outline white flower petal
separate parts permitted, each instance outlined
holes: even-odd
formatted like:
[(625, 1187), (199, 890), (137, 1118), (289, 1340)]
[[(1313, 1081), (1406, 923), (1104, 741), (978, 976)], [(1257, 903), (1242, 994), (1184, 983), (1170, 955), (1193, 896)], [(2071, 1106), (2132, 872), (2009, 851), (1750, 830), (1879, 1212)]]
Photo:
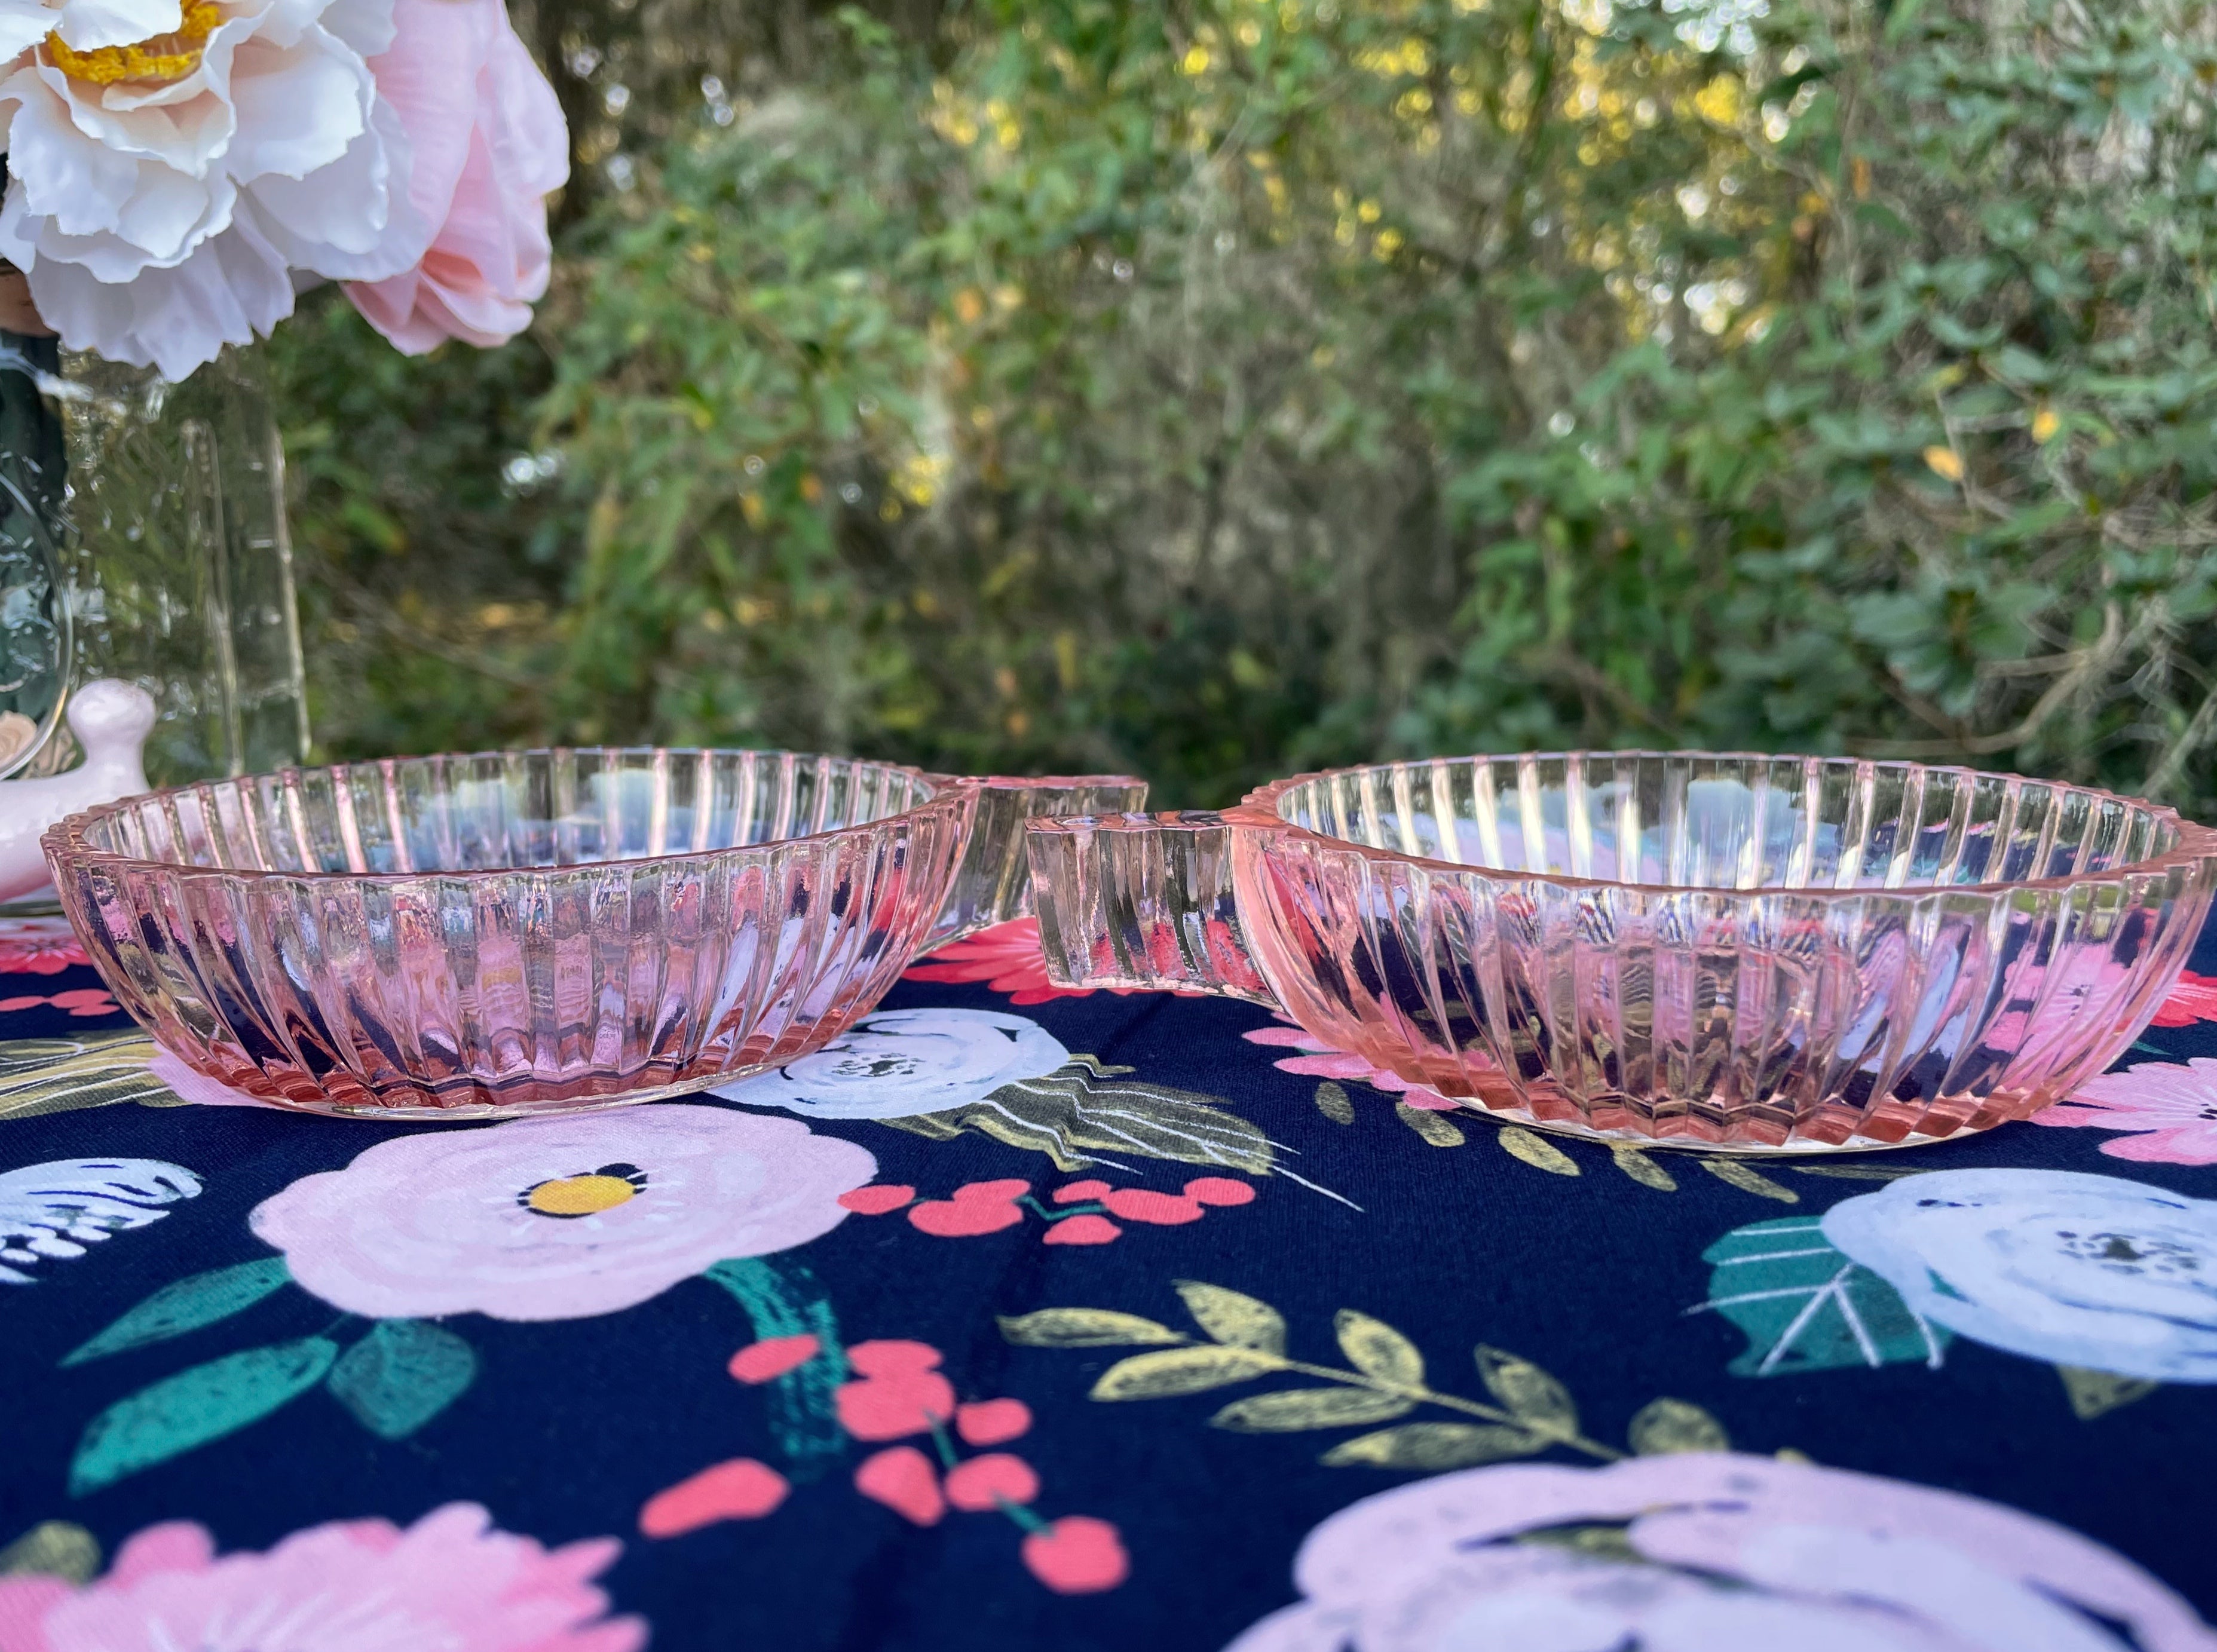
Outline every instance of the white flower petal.
[(181, 0), (71, 0), (57, 11), (47, 8), (50, 25), (70, 47), (81, 52), (129, 44), (180, 30), (183, 21)]
[(324, 28), (366, 59), (374, 59), (389, 49), (395, 37), (394, 0), (335, 0), (318, 19)]
[(22, 0), (0, 0), (0, 60), (11, 61), (42, 40), (54, 27), (57, 14), (43, 5)]
[(205, 175), (229, 144), (235, 123), (230, 102), (219, 88), (222, 67), (228, 62), (228, 50), (212, 47), (197, 71), (182, 81), (150, 93), (120, 86), (90, 89), (43, 62), (32, 70), (67, 117), (75, 141), (127, 157), (146, 157), (195, 176)]
[(337, 162), (300, 181), (274, 173), (258, 179), (246, 189), (262, 231), (298, 273), (324, 279), (380, 280), (412, 268), (429, 235), (401, 188), (408, 154), (406, 138), (391, 111), (380, 103), (372, 109), (371, 124)]
[(112, 224), (114, 204), (127, 197), (138, 182), (138, 158), (88, 139), (71, 121), (66, 103), (53, 95), (35, 68), (26, 68), (0, 81), (0, 100), (12, 100), (16, 106), (10, 128), (8, 159), (12, 195), (21, 188), (26, 212), (56, 219), (70, 233), (92, 233)]
[(244, 183), (273, 173), (298, 180), (337, 162), (365, 129), (374, 84), (364, 63), (333, 36), (320, 28), (311, 28), (291, 47), (278, 48), (260, 39), (241, 44), (229, 90), (237, 113), (237, 133), (225, 158), (228, 170)]
[(180, 380), (216, 355), (225, 343), (244, 346), (270, 331), (293, 309), (294, 294), (282, 257), (242, 218), (224, 232), (202, 242), (187, 259), (174, 268), (149, 268), (125, 284), (95, 280), (83, 266), (41, 257), (27, 273), (40, 314), (59, 332), (65, 348), (90, 350), (109, 360), (156, 367), (170, 380)]

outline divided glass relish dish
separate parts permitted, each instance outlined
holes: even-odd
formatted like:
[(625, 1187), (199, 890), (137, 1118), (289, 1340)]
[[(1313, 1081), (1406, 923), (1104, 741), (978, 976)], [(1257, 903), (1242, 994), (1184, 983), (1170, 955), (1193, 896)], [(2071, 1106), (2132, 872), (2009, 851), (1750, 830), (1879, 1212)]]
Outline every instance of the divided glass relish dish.
[(608, 747), (393, 759), (197, 784), (111, 803), (62, 821), (42, 841), (62, 905), (114, 998), (187, 1067), (221, 1083), (293, 1108), (389, 1118), (483, 1118), (635, 1101), (700, 1089), (792, 1060), (831, 1041), (876, 1004), (917, 952), (1029, 909), (1021, 826), (1027, 813), (1138, 809), (1146, 785), (1124, 776), (960, 780), (885, 763), (780, 752)]
[(2109, 1065), (2139, 1036), (2179, 975), (2217, 889), (2217, 833), (2162, 807), (2077, 786), (1905, 761), (1626, 751), (1470, 757), (1380, 764), (1275, 781), (1223, 813), (1035, 819), (1027, 831), (1049, 978), (1059, 985), (1210, 991), (1272, 1005), (1328, 1045), (1500, 1118), (1583, 1136), (1735, 1153), (1852, 1151), (1945, 1138), (2030, 1115)]

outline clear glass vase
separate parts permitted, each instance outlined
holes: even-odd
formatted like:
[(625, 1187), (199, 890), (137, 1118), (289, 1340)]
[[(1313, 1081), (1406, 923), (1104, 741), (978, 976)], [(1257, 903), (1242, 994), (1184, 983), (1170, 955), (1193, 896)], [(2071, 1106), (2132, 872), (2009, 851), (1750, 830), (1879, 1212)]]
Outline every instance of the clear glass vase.
[(229, 350), (178, 385), (153, 372), (59, 349), (54, 338), (0, 330), (0, 777), (59, 773), (77, 760), (63, 714), (73, 687), (104, 676), (134, 681), (153, 695), (160, 715), (145, 751), (145, 772), (156, 786), (271, 770), (303, 761), (308, 744), (303, 663), (284, 505), (283, 462), (263, 365), (256, 353)]

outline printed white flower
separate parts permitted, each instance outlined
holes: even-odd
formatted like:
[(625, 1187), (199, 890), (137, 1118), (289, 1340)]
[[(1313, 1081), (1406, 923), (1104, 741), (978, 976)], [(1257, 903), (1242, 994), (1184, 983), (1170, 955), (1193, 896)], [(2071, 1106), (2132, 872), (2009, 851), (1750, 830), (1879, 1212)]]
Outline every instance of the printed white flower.
[(409, 148), (397, 116), (380, 98), (367, 62), (392, 40), (392, 0), (75, 0), (59, 7), (0, 0), (0, 50), (12, 46), (14, 61), (0, 72), (0, 112), (10, 180), (0, 216), (0, 255), (24, 270), (40, 315), (66, 344), (181, 378), (220, 349), (267, 334), (293, 306), (294, 275), (376, 280), (412, 267), (432, 232), (408, 201)]
[(803, 1123), (695, 1105), (655, 1104), (604, 1113), (522, 1120), (475, 1131), (437, 1131), (386, 1140), (359, 1155), (346, 1169), (305, 1176), (250, 1212), (252, 1230), (285, 1253), (290, 1273), (307, 1291), (346, 1310), (376, 1317), (434, 1316), (473, 1310), (514, 1322), (597, 1316), (644, 1302), (721, 1260), (770, 1254), (805, 1243), (835, 1227), (848, 1213), (837, 1198), (875, 1176), (875, 1159), (858, 1145), (812, 1133)]
[(891, 1119), (946, 1111), (981, 1100), (1004, 1084), (1050, 1075), (1071, 1059), (1069, 1051), (1043, 1027), (1026, 1018), (996, 1012), (931, 1008), (883, 1011), (864, 1017), (835, 1042), (789, 1064), (712, 1092), (731, 1100), (827, 1119)]
[(0, 1174), (0, 1283), (33, 1284), (31, 1276), (9, 1265), (82, 1256), (88, 1244), (103, 1240), (108, 1234), (149, 1225), (169, 1213), (158, 1207), (199, 1195), (202, 1186), (195, 1173), (170, 1162), (142, 1159), (85, 1159), (40, 1163)]
[(1520, 1464), (1443, 1475), (1362, 1500), (1325, 1520), (1304, 1542), (1294, 1571), (1305, 1599), (1253, 1625), (1230, 1652), (2217, 1652), (2217, 1637), (2178, 1596), (2117, 1554), (2052, 1523), (1969, 1496), (1861, 1474), (1722, 1453), (1646, 1457), (1596, 1470)]
[(2075, 1173), (1979, 1168), (1918, 1174), (1834, 1206), (1821, 1220), (1825, 1238), (1845, 1255), (1887, 1279), (1916, 1313), (1973, 1340), (2035, 1359), (2160, 1381), (2217, 1383), (2217, 1202), (2190, 1199), (2131, 1180)]

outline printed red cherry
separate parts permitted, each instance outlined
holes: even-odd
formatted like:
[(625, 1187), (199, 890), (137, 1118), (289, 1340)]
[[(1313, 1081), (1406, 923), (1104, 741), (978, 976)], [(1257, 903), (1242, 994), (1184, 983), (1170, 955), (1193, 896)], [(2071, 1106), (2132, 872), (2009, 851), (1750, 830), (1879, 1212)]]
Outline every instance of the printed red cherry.
[(908, 1185), (888, 1184), (867, 1186), (840, 1194), (836, 1202), (847, 1209), (860, 1214), (872, 1216), (885, 1214), (910, 1204), (915, 1197), (915, 1189)]
[(937, 1369), (943, 1356), (934, 1346), (917, 1341), (904, 1339), (874, 1339), (850, 1345), (846, 1352), (850, 1367), (866, 1377), (890, 1377)]
[(1113, 1190), (1100, 1201), (1116, 1216), (1128, 1221), (1164, 1225), (1183, 1224), (1200, 1220), (1205, 1212), (1201, 1205), (1191, 1198), (1143, 1189)]
[(812, 1333), (761, 1340), (735, 1353), (726, 1368), (735, 1379), (750, 1384), (763, 1384), (789, 1372), (816, 1356), (822, 1347), (818, 1338)]
[(641, 1533), (652, 1538), (674, 1538), (722, 1519), (761, 1518), (775, 1511), (785, 1501), (790, 1485), (779, 1472), (752, 1458), (738, 1458), (712, 1466), (656, 1495), (643, 1507), (639, 1522)]
[(889, 1340), (860, 1343), (848, 1350), (849, 1362), (864, 1376), (840, 1385), (835, 1393), (835, 1408), (843, 1427), (858, 1440), (885, 1440), (922, 1433), (954, 1417), (956, 1400), (950, 1383), (935, 1370), (942, 1359), (937, 1349), (919, 1342)]
[(966, 1459), (947, 1472), (944, 1492), (948, 1503), (957, 1509), (973, 1513), (989, 1512), (1005, 1503), (1023, 1506), (1039, 1495), (1039, 1476), (1022, 1458), (1009, 1452), (992, 1452)]
[(1120, 1236), (1123, 1230), (1102, 1217), (1089, 1213), (1068, 1217), (1054, 1223), (1044, 1236), (1044, 1242), (1048, 1244), (1085, 1245), (1107, 1243)]
[(1043, 1585), (1060, 1593), (1095, 1593), (1114, 1588), (1125, 1581), (1129, 1572), (1129, 1561), (1115, 1526), (1093, 1517), (1072, 1514), (1053, 1521), (1045, 1531), (1034, 1531), (1025, 1537), (1021, 1546), (1022, 1560)]
[(1013, 1398), (1001, 1398), (962, 1404), (955, 1413), (956, 1431), (967, 1445), (981, 1447), (1001, 1444), (1022, 1436), (1030, 1429), (1033, 1416), (1025, 1402)]
[(966, 1184), (956, 1189), (949, 1199), (925, 1201), (914, 1205), (908, 1211), (910, 1223), (919, 1230), (939, 1237), (974, 1236), (1010, 1227), (1023, 1221), (1023, 1213), (1014, 1200), (1029, 1190), (1029, 1182), (1012, 1179)]
[(936, 1524), (944, 1514), (945, 1504), (933, 1465), (922, 1452), (912, 1446), (900, 1446), (877, 1452), (858, 1466), (853, 1480), (858, 1492), (896, 1511), (914, 1524), (925, 1526)]
[(1205, 1205), (1218, 1206), (1237, 1206), (1251, 1203), (1257, 1195), (1253, 1185), (1244, 1181), (1226, 1177), (1200, 1177), (1188, 1181), (1183, 1189), (1185, 1196)]

